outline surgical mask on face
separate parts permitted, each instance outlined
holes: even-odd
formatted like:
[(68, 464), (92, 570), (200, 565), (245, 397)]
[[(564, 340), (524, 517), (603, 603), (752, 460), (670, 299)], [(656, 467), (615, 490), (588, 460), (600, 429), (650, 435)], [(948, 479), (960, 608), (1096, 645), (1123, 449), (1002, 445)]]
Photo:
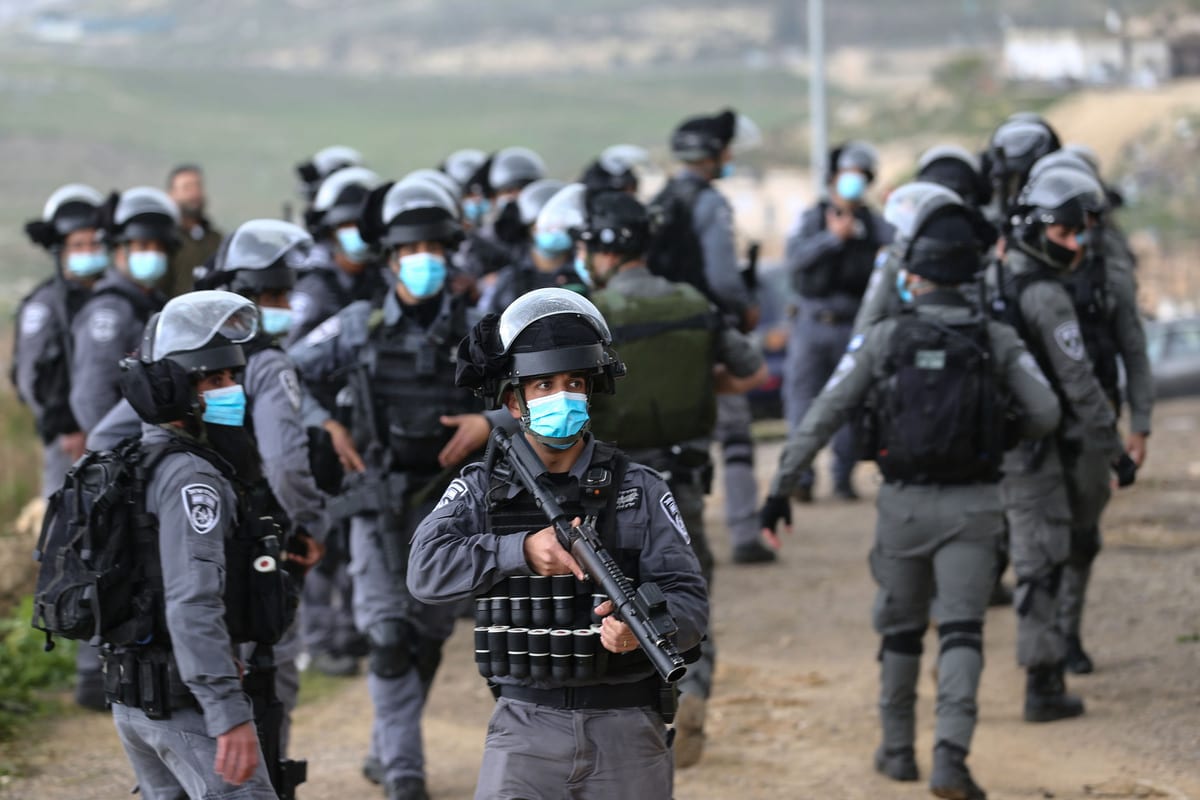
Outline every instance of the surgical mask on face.
[(735, 164), (732, 162), (727, 162), (722, 165), (719, 175), (720, 178), (727, 178), (731, 177), (735, 174), (736, 170)]
[(156, 251), (129, 252), (127, 261), (130, 274), (135, 281), (145, 285), (152, 285), (161, 279), (167, 272), (168, 262), (166, 253)]
[(537, 248), (544, 256), (553, 257), (559, 256), (571, 249), (573, 243), (569, 234), (564, 231), (557, 230), (553, 231), (540, 231), (535, 234), (535, 244)]
[(836, 192), (842, 198), (848, 201), (857, 201), (862, 198), (867, 186), (867, 180), (863, 174), (856, 172), (843, 172), (838, 177), (836, 183)]
[(477, 225), (481, 223), (491, 207), (490, 202), (485, 198), (471, 199), (463, 201), (463, 212), (468, 221)]
[(359, 263), (365, 260), (368, 248), (357, 227), (345, 227), (337, 229), (336, 234), (339, 246), (345, 256), (352, 261)]
[(399, 280), (416, 299), (421, 300), (435, 295), (443, 287), (447, 273), (445, 259), (429, 253), (418, 253), (401, 257), (399, 267)]
[(896, 290), (898, 295), (902, 302), (907, 303), (912, 303), (913, 296), (907, 285), (907, 280), (908, 274), (906, 270), (901, 270), (897, 273), (896, 284)]
[(75, 277), (91, 277), (104, 271), (109, 265), (109, 258), (107, 252), (101, 251), (72, 253), (67, 256), (66, 271)]
[(289, 308), (261, 307), (262, 319), (262, 329), (271, 336), (279, 336), (290, 330), (293, 320), (293, 311)]
[(243, 388), (239, 383), (231, 386), (210, 390), (203, 393), (205, 408), (201, 419), (206, 423), (231, 427), (241, 427), (244, 423), (246, 404), (246, 397)]
[(594, 287), (594, 280), (588, 269), (587, 263), (585, 259), (577, 256), (574, 260), (573, 266), (576, 273), (580, 279), (586, 286), (590, 288)]
[(546, 439), (563, 440), (555, 443), (545, 442), (548, 446), (558, 449), (568, 449), (576, 443), (589, 419), (587, 400), (587, 395), (563, 391), (547, 396), (527, 401), (529, 418), (528, 427), (531, 432)]

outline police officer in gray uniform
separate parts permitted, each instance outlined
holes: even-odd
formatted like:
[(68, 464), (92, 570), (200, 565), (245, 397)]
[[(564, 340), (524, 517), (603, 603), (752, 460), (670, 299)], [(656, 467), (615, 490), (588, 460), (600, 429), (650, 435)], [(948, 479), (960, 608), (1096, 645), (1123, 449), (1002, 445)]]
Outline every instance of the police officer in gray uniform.
[(368, 769), (374, 757), (382, 764), (389, 800), (426, 798), (420, 716), (446, 640), (452, 630), (453, 609), (425, 605), (412, 597), (404, 587), (409, 535), (451, 479), (450, 470), (484, 442), (488, 428), (471, 393), (454, 388), (454, 348), (469, 328), (465, 300), (445, 291), (446, 255), (461, 236), (457, 205), (445, 191), (427, 181), (402, 181), (380, 187), (367, 201), (361, 225), (364, 239), (385, 251), (398, 280), (379, 313), (366, 302), (354, 303), (316, 329), (289, 351), (305, 380), (321, 380), (348, 366), (351, 377), (343, 406), (351, 412), (351, 427), (368, 470), (348, 481), (330, 514), (351, 516), (351, 565), (355, 625), (369, 638), (370, 652), (368, 687), (376, 713)]
[(68, 467), (83, 453), (84, 438), (67, 402), (70, 389), (71, 351), (71, 323), (109, 264), (108, 254), (100, 238), (98, 212), (105, 199), (95, 188), (81, 184), (69, 184), (58, 188), (45, 203), (41, 219), (30, 222), (24, 227), (32, 242), (46, 249), (54, 260), (55, 275), (41, 283), (21, 302), (17, 315), (18, 322), (13, 359), (13, 376), (19, 398), (31, 409), (43, 446), (42, 496), (47, 499), (61, 484)]
[(336, 171), (349, 167), (361, 167), (365, 166), (363, 157), (359, 151), (344, 145), (332, 145), (317, 151), (309, 160), (296, 165), (295, 171), (299, 181), (298, 192), (305, 205), (305, 214), (310, 210), (322, 183)]
[[(755, 329), (760, 312), (740, 273), (736, 252), (732, 207), (712, 183), (733, 173), (735, 153), (755, 147), (761, 136), (753, 122), (729, 109), (716, 115), (693, 117), (683, 121), (672, 133), (670, 144), (673, 156), (684, 164), (650, 205), (660, 211), (676, 204), (690, 212), (692, 241), (677, 257), (680, 262), (664, 273), (655, 247), (650, 254), (651, 269), (674, 281), (685, 280), (698, 288), (745, 333)], [(750, 433), (751, 411), (745, 394), (719, 394), (715, 438), (721, 443), (725, 494), (725, 521), (734, 550), (734, 563), (755, 563), (774, 560), (774, 552), (762, 547), (755, 517), (758, 493), (753, 464), (754, 449)]]
[(478, 304), (480, 309), (492, 313), (500, 313), (519, 296), (536, 289), (580, 283), (580, 278), (574, 268), (572, 238), (563, 230), (540, 230), (537, 225), (538, 215), (550, 199), (567, 184), (553, 179), (541, 179), (526, 186), (517, 197), (516, 203), (522, 225), (526, 228), (531, 247), (515, 262), (499, 270), (492, 285), (484, 289)]
[[(495, 626), (477, 629), (476, 660), (497, 694), (475, 796), (478, 800), (506, 798), (669, 798), (672, 793), (672, 759), (662, 713), (664, 686), (626, 624), (611, 616), (612, 603), (596, 597), (579, 564), (559, 543), (543, 512), (513, 475), (505, 458), (466, 467), (415, 532), (408, 582), (414, 596), (427, 602), (451, 603), (475, 596)], [(661, 477), (587, 434), (588, 398), (611, 390), (622, 369), (603, 318), (592, 304), (577, 294), (551, 287), (522, 296), (500, 318), (486, 317), (460, 349), (460, 383), (478, 388), (491, 404), (499, 405), (520, 422), (520, 432), (539, 457), (568, 514), (591, 518), (607, 548), (634, 585), (656, 583), (677, 626), (673, 641), (680, 651), (695, 647), (707, 625), (708, 608), (703, 578), (674, 498)], [(534, 583), (556, 595), (554, 611)], [(532, 627), (519, 625), (524, 612)]]
[[(866, 192), (878, 168), (874, 149), (862, 142), (850, 142), (831, 151), (829, 177), (830, 196), (804, 212), (787, 242), (786, 261), (798, 299), (785, 363), (784, 400), (789, 429), (796, 429), (821, 387), (833, 372), (851, 337), (854, 321), (879, 251), (893, 240), (892, 226), (864, 203)], [(857, 499), (851, 480), (855, 457), (852, 431), (846, 426), (834, 440), (834, 493), (845, 499)], [(811, 502), (813, 479), (811, 471), (805, 473), (795, 487), (797, 499)]]
[(121, 359), (140, 348), (144, 326), (150, 315), (161, 308), (166, 299), (154, 288), (166, 272), (169, 254), (177, 245), (179, 213), (174, 203), (163, 191), (149, 187), (138, 187), (110, 197), (103, 212), (106, 238), (113, 250), (113, 265), (99, 282), (73, 323), (72, 384), (70, 394), (70, 408), (82, 431), (89, 432), (120, 399), (119, 380)]
[(258, 312), (248, 300), (226, 292), (201, 292), (178, 297), (165, 307), (153, 332), (152, 344), (136, 368), (145, 381), (157, 381), (160, 386), (129, 394), (136, 408), (149, 420), (143, 428), (142, 451), (165, 448), (146, 485), (146, 511), (157, 521), (159, 558), (161, 562), (165, 631), (157, 630), (148, 643), (106, 655), (109, 694), (115, 726), (139, 781), (140, 794), (150, 800), (169, 800), (182, 796), (275, 799), (254, 725), (251, 703), (242, 690), (240, 671), (226, 621), (227, 570), (251, 567), (226, 563), (226, 547), (241, 514), (232, 484), (220, 464), (223, 455), (205, 440), (206, 428), (236, 426), (245, 398), (232, 373), (246, 364), (239, 344), (256, 333)]
[[(965, 763), (977, 717), (976, 696), (983, 664), (983, 623), (992, 581), (997, 538), (1004, 531), (1003, 508), (999, 490), (1007, 411), (1019, 421), (1021, 436), (1037, 438), (1053, 431), (1059, 419), (1059, 402), (1036, 363), (1011, 327), (992, 321), (957, 288), (972, 281), (981, 267), (988, 224), (949, 193), (929, 195), (917, 213), (912, 235), (904, 247), (902, 290), (909, 304), (903, 312), (879, 322), (854, 338), (833, 374), (786, 445), (761, 520), (769, 535), (781, 519), (790, 525), (789, 493), (822, 446), (856, 408), (863, 408), (867, 423), (859, 430), (863, 448), (873, 454), (885, 479), (878, 496), (878, 525), (869, 564), (879, 588), (873, 615), (875, 628), (882, 637), (880, 710), (883, 738), (875, 757), (876, 769), (897, 781), (919, 779), (914, 755), (916, 690), (924, 636), (931, 616), (938, 621), (937, 717), (930, 790), (938, 797), (983, 800), (987, 795), (975, 784)], [(1006, 410), (996, 397), (1012, 395), (1014, 407)]]
[[(1018, 582), (1013, 602), (1018, 614), (1018, 663), (1029, 671), (1024, 715), (1027, 721), (1042, 722), (1077, 716), (1085, 711), (1081, 699), (1067, 693), (1064, 680), (1065, 639), (1057, 623), (1057, 600), (1063, 568), (1070, 554), (1072, 506), (1065, 473), (1074, 466), (1103, 474), (1106, 483), (1113, 469), (1124, 486), (1133, 481), (1136, 469), (1119, 440), (1113, 408), (1095, 376), (1070, 296), (1063, 284), (1063, 276), (1083, 259), (1084, 247), (1076, 238), (1086, 229), (1086, 205), (1097, 202), (1101, 186), (1090, 176), (1069, 168), (1051, 168), (1030, 182), (1020, 194), (1015, 232), (1007, 241), (1002, 269), (988, 273), (1005, 316), (1019, 332), (1060, 397), (1064, 419), (1055, 434), (1017, 448), (1006, 457), (1002, 490), (1010, 531), (1012, 561)], [(1095, 487), (1099, 475), (1085, 483)]]

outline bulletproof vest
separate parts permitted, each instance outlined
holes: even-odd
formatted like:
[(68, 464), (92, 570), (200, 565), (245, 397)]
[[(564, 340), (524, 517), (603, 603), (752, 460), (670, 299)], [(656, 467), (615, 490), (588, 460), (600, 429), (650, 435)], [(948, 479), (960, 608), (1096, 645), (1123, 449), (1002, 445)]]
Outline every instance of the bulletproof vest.
[(1071, 294), (1083, 341), (1097, 379), (1116, 410), (1120, 408), (1118, 349), (1108, 306), (1107, 276), (1104, 256), (1089, 250), (1089, 254), (1079, 268), (1070, 272), (1067, 277), (1067, 290)]
[(598, 439), (615, 443), (628, 450), (669, 447), (686, 441), (711, 436), (716, 418), (716, 398), (711, 377), (719, 319), (706, 298), (687, 284), (678, 284), (670, 294), (654, 297), (631, 297), (612, 290), (601, 291), (591, 297), (610, 326), (613, 342), (628, 370), (617, 395), (594, 394), (591, 399), (591, 429)]
[[(476, 598), (475, 626), (477, 666), (485, 678), (506, 677), (582, 685), (622, 675), (642, 675), (653, 669), (641, 651), (618, 655), (606, 651), (600, 643), (600, 620), (591, 613), (605, 598), (591, 581), (580, 581), (570, 574), (551, 576), (514, 576), (498, 582), (485, 596)], [(629, 459), (612, 446), (597, 441), (584, 483), (599, 476), (604, 488), (587, 492), (571, 474), (550, 476), (558, 495), (556, 499), (569, 517), (595, 518), (594, 524), (604, 544), (626, 576), (636, 585), (640, 577), (640, 552), (617, 548), (616, 526), (617, 502)], [(500, 536), (539, 531), (551, 523), (524, 489), (510, 500), (502, 499), (512, 481), (506, 463), (500, 461), (489, 476), (488, 531)]]
[[(34, 422), (44, 443), (49, 444), (62, 434), (78, 432), (79, 427), (69, 406), (70, 378), (71, 322), (90, 295), (89, 290), (57, 278), (50, 278), (40, 284), (20, 302), (16, 315), (18, 329), (15, 333), (13, 358), (10, 370), (10, 379), (22, 402), (29, 404), (30, 400), (39, 404), (43, 412)], [(41, 353), (26, 353), (21, 350), (20, 320), (28, 302), (46, 288), (53, 294), (52, 316), (57, 335), (49, 339)], [(34, 358), (34, 398), (21, 398), (17, 378), (17, 365), (22, 358)]]
[(691, 174), (673, 177), (648, 206), (652, 233), (646, 256), (646, 263), (651, 272), (673, 282), (689, 283), (720, 306), (719, 298), (713, 297), (706, 278), (703, 248), (694, 228), (694, 208), (700, 194), (711, 184)]
[(455, 387), (457, 345), (469, 332), (465, 319), (465, 305), (461, 298), (446, 292), (436, 319), (426, 328), (413, 319), (404, 316), (396, 325), (376, 327), (369, 346), (363, 349), (375, 411), (377, 441), (391, 453), (391, 470), (433, 474), (439, 471), (437, 455), (453, 435), (453, 430), (439, 423), (440, 416), (478, 412), (480, 404), (469, 391)]
[(1070, 407), (1058, 383), (1057, 374), (1044, 349), (1041, 337), (1033, 335), (1021, 310), (1021, 299), (1025, 291), (1036, 283), (1049, 282), (1061, 283), (1058, 275), (1048, 267), (1040, 265), (1031, 270), (1015, 273), (1002, 262), (996, 262), (994, 266), (998, 273), (999, 300), (991, 305), (992, 316), (1012, 327), (1018, 334), (1034, 358), (1043, 374), (1050, 383), (1064, 409)]
[[(821, 261), (805, 271), (798, 271), (794, 277), (794, 287), (800, 295), (807, 298), (820, 299), (836, 295), (847, 295), (860, 299), (865, 291), (873, 269), (876, 255), (881, 245), (873, 214), (866, 207), (857, 210), (855, 216), (865, 227), (865, 237), (847, 240), (838, 251), (824, 256)], [(823, 200), (818, 206), (819, 231), (825, 230), (825, 215), (831, 205)]]
[(369, 301), (374, 308), (380, 307), (386, 297), (389, 288), (378, 264), (372, 260), (363, 264), (363, 271), (355, 277), (349, 289), (343, 285), (338, 276), (339, 267), (313, 269), (312, 274), (317, 275), (335, 300), (337, 307), (334, 312), (344, 308), (354, 302), (362, 300)]
[[(999, 481), (1004, 448), (1004, 401), (998, 395), (985, 316), (979, 315), (966, 321), (951, 323), (907, 310), (896, 317), (896, 324), (883, 365), (882, 376), (869, 390), (862, 441), (888, 482), (949, 485)], [(943, 305), (968, 305), (961, 297), (949, 292), (928, 295), (922, 300)]]

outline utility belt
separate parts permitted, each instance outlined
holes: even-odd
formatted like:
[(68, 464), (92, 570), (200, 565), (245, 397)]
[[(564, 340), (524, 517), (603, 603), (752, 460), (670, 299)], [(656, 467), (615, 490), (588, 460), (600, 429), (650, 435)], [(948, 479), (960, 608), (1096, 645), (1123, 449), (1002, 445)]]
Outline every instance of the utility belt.
[(634, 683), (540, 689), (516, 685), (504, 684), (498, 686), (499, 696), (515, 700), (564, 710), (637, 708), (648, 707), (659, 712), (667, 725), (673, 721), (676, 707), (676, 697), (674, 688), (664, 683), (655, 676)]
[(203, 713), (198, 702), (179, 676), (169, 650), (156, 647), (102, 654), (106, 700), (111, 704), (118, 704), (140, 709), (151, 719), (169, 719), (173, 710), (192, 709)]
[(959, 487), (982, 485), (994, 485), (1000, 482), (1002, 475), (998, 473), (994, 476), (982, 477), (936, 478), (921, 476), (902, 479), (885, 477), (884, 483), (893, 486), (936, 486)]
[(689, 486), (699, 489), (704, 495), (711, 492), (714, 470), (709, 451), (699, 448), (676, 445), (667, 450), (634, 451), (629, 454), (631, 459), (659, 472), (670, 486)]

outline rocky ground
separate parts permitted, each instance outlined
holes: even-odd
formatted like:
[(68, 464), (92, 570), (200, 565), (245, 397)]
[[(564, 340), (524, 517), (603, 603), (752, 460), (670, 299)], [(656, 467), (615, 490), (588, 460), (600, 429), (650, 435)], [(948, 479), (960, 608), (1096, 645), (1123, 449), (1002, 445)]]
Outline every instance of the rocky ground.
[[(1200, 798), (1200, 505), (1196, 500), (1200, 482), (1200, 401), (1176, 401), (1159, 407), (1148, 465), (1135, 488), (1118, 495), (1105, 518), (1106, 548), (1097, 565), (1085, 636), (1098, 665), (1095, 675), (1070, 679), (1089, 704), (1087, 716), (1039, 727), (1020, 721), (1024, 675), (1014, 663), (1014, 617), (1010, 608), (990, 611), (986, 629), (987, 666), (981, 688), (981, 719), (971, 760), (977, 778), (993, 798)], [(821, 496), (815, 505), (797, 510), (796, 530), (777, 565), (739, 568), (722, 562), (716, 581), (715, 618), (720, 657), (717, 688), (710, 704), (710, 743), (702, 764), (677, 774), (677, 798), (722, 798), (928, 798), (924, 784), (892, 784), (871, 771), (871, 756), (877, 740), (875, 637), (868, 621), (873, 589), (866, 566), (874, 517), (870, 503), (845, 504)], [(13, 752), (25, 773), (0, 784), (0, 797), (46, 800), (125, 796), (134, 782), (108, 719), (78, 713), (37, 725)], [(470, 657), (469, 628), (452, 638), (428, 708), (426, 735), (430, 793), (438, 800), (471, 798), (491, 701)], [(363, 678), (327, 685), (297, 712), (293, 751), (308, 758), (311, 779), (299, 794), (307, 800), (379, 796), (358, 774), (367, 744), (370, 714)], [(933, 683), (931, 677), (920, 685), (918, 760), (927, 773), (930, 761)], [(779, 446), (763, 445), (758, 465), (764, 482), (773, 469)], [(863, 466), (856, 477), (861, 491), (874, 494), (873, 468)], [(722, 527), (715, 514), (711, 518), (718, 554), (729, 552)]]

